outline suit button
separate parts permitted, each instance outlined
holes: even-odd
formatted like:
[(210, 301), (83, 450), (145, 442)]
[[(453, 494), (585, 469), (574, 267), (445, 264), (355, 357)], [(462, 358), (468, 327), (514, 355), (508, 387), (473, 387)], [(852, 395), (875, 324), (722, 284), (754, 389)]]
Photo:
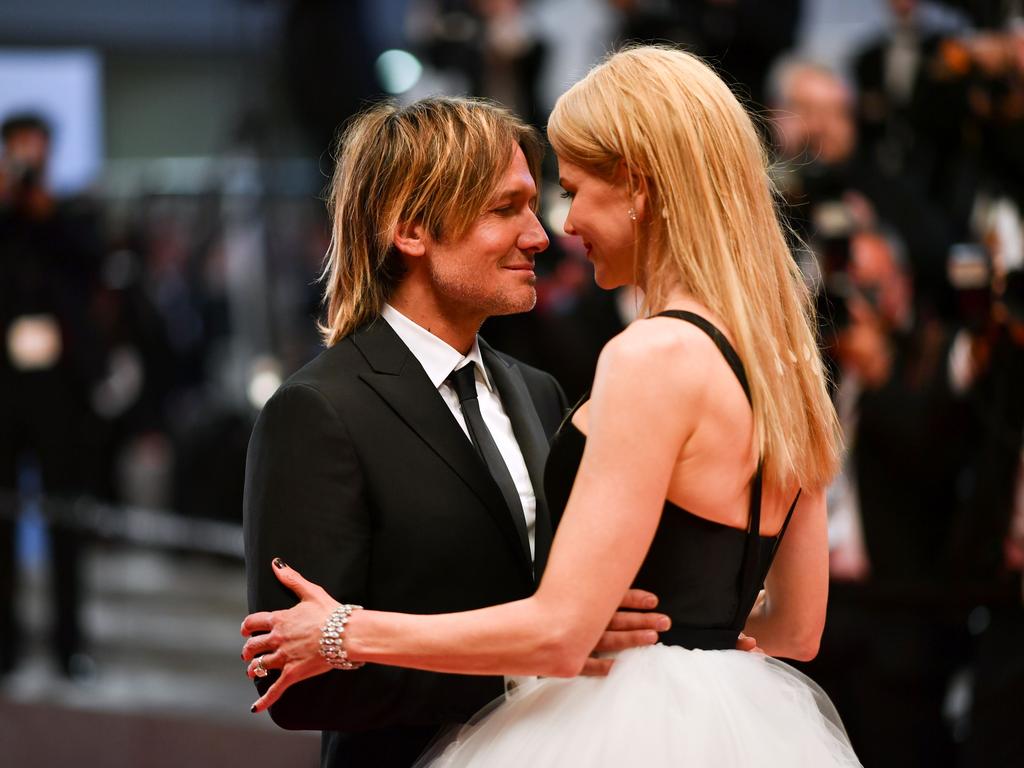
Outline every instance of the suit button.
[(507, 693), (511, 693), (515, 691), (518, 686), (518, 682), (514, 680), (508, 680), (506, 684), (506, 689)]

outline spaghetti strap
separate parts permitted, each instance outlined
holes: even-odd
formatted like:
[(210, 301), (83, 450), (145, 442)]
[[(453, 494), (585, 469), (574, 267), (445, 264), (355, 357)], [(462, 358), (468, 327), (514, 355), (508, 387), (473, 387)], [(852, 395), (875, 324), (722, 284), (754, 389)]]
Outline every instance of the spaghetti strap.
[(672, 317), (686, 321), (698, 327), (712, 339), (723, 355), (739, 381), (749, 402), (752, 403), (751, 392), (743, 364), (738, 354), (723, 333), (709, 321), (703, 317), (692, 312), (681, 310), (666, 310), (654, 316), (661, 316)]
[[(762, 557), (760, 532), (761, 504), (763, 485), (763, 459), (759, 458), (756, 471), (751, 481), (747, 534), (744, 546), (743, 564), (739, 579), (740, 589), (740, 598), (732, 628), (741, 630), (761, 588), (800, 497), (799, 489), (767, 557)], [(742, 386), (748, 401), (752, 407), (752, 397), (744, 366), (737, 352), (722, 332), (707, 319), (695, 313), (683, 310), (666, 310), (654, 316), (673, 317), (691, 323), (706, 333), (717, 346)]]

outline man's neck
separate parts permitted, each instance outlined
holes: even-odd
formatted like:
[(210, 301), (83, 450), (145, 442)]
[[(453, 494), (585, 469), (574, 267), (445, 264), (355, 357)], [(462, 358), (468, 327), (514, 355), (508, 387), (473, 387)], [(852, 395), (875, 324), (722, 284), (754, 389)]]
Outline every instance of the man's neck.
[(402, 283), (389, 299), (388, 303), (407, 318), (463, 354), (467, 354), (472, 347), (480, 327), (486, 318), (478, 313), (462, 312), (443, 306), (434, 293), (420, 290), (413, 285)]

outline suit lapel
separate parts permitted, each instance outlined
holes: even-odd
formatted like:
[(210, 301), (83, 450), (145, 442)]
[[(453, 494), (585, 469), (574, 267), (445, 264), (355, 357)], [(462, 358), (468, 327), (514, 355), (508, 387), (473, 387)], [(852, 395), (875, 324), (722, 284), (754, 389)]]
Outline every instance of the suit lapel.
[(549, 449), (549, 443), (519, 367), (503, 359), (485, 342), (480, 338), (481, 352), (488, 370), (497, 388), (525, 462), (533, 486), (536, 503), (534, 571), (538, 583), (545, 567), (553, 536), (550, 516), (544, 496), (544, 471)]
[(453, 417), (447, 405), (416, 359), (385, 320), (379, 318), (350, 337), (374, 370), (359, 375), (392, 409), (477, 495), (509, 543), (518, 554), (527, 575), (531, 574), (530, 562), (523, 556), (520, 537), (499, 489), (467, 437)]

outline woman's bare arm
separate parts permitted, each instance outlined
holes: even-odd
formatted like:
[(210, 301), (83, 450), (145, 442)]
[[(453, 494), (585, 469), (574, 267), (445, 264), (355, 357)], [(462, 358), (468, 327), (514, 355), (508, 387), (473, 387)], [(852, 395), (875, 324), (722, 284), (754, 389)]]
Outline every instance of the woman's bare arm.
[[(694, 343), (697, 335), (666, 332), (664, 325), (637, 323), (611, 342), (601, 354), (589, 409), (589, 435), (577, 478), (556, 536), (542, 582), (532, 598), (464, 613), (427, 616), (365, 611), (354, 612), (345, 635), (349, 659), (442, 672), (470, 674), (534, 674), (571, 677), (579, 672), (636, 574), (657, 528), (671, 475), (682, 446), (693, 432), (705, 383), (702, 359), (715, 351), (710, 345)], [(318, 642), (318, 628), (334, 603), (325, 593), (312, 596), (284, 614), (305, 610), (305, 618), (293, 615), (272, 642), (280, 657), (272, 666), (285, 668), (281, 678), (257, 704), (257, 711), (272, 703), (274, 688), (289, 686), (287, 659), (309, 658), (308, 642)], [(248, 616), (242, 632), (276, 631), (269, 613)], [(312, 668), (292, 673), (307, 677), (325, 670)]]
[(816, 656), (825, 621), (828, 586), (827, 520), (824, 490), (809, 492), (804, 490), (766, 580), (764, 602), (748, 617), (743, 633), (755, 637), (760, 648), (769, 655), (808, 661)]

